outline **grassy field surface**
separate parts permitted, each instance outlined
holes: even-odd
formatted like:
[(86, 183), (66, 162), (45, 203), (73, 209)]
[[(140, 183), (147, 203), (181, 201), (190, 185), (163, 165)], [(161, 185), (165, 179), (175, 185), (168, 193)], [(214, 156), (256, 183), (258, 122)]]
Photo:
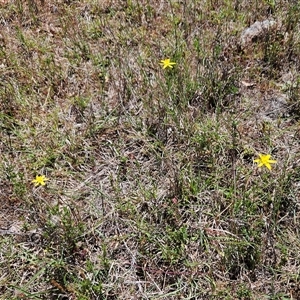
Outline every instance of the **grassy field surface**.
[(0, 8), (0, 300), (30, 299), (111, 300), (203, 299), (284, 300), (300, 299), (300, 248), (299, 229), (300, 207), (300, 153), (299, 148), (300, 126), (300, 60), (300, 5), (298, 1), (156, 0), (52, 0), (1, 0)]

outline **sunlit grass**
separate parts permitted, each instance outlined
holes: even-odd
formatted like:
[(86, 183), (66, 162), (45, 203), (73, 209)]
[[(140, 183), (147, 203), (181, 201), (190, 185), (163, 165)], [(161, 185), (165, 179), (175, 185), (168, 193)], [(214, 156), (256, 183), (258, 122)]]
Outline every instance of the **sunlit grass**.
[[(11, 299), (265, 299), (297, 299), (299, 246), (298, 239), (299, 157), (298, 60), (299, 50), (298, 23), (299, 5), (288, 1), (274, 2), (187, 1), (183, 4), (176, 1), (117, 1), (57, 1), (50, 3), (11, 1), (1, 7), (0, 66), (0, 111), (1, 141), (0, 146), (1, 246), (0, 299)], [(282, 27), (258, 37), (242, 49), (239, 39), (241, 31), (257, 20), (269, 19), (271, 15)]]

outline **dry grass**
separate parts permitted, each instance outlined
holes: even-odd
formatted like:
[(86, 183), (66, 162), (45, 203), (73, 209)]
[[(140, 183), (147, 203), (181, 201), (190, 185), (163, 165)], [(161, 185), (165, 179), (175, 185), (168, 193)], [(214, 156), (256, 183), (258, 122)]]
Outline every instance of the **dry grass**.
[[(0, 299), (299, 299), (299, 181), (300, 175), (299, 134), (299, 56), (300, 52), (299, 27), (300, 6), (294, 1), (157, 1), (151, 0), (133, 1), (64, 1), (12, 0), (0, 2), (0, 127), (0, 175)], [(254, 22), (275, 19), (276, 25), (245, 46), (240, 43), (241, 32)], [(269, 154), (278, 161), (271, 171), (256, 166), (253, 161), (259, 153)], [(32, 181), (38, 173), (49, 177), (46, 186), (34, 187)], [(176, 62), (175, 68), (163, 70), (158, 63), (167, 57)]]

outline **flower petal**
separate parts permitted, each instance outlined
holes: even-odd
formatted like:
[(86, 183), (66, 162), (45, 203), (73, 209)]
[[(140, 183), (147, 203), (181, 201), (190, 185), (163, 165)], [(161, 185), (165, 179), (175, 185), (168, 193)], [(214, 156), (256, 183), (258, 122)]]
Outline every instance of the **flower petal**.
[(265, 165), (270, 171), (271, 169), (271, 165), (267, 162), (266, 161)]

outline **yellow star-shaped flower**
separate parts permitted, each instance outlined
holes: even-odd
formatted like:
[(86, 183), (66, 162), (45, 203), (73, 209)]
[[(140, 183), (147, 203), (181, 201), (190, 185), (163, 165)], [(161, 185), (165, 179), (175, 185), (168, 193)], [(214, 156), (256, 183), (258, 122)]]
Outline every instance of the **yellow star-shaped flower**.
[(36, 186), (40, 185), (44, 186), (46, 184), (45, 181), (50, 180), (43, 175), (39, 176), (38, 174), (34, 180), (32, 180), (32, 183), (36, 184), (34, 185)]
[(258, 167), (262, 167), (264, 164), (270, 171), (271, 169), (271, 164), (278, 162), (275, 160), (271, 160), (271, 155), (269, 155), (259, 154), (259, 158), (254, 160), (254, 162), (258, 163)]
[(164, 68), (162, 69), (165, 69), (169, 67), (169, 68), (173, 68), (173, 65), (177, 64), (175, 62), (171, 62), (169, 58), (167, 59), (165, 59), (160, 61), (160, 65)]

